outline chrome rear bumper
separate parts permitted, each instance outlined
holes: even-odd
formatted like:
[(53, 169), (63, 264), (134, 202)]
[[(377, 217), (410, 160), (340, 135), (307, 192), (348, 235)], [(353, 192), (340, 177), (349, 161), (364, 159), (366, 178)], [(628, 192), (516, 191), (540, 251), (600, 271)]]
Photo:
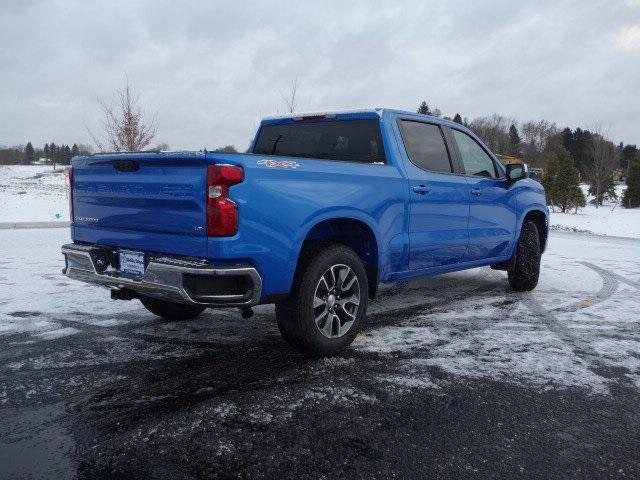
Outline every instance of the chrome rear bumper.
[(94, 245), (68, 244), (62, 247), (62, 252), (65, 257), (65, 267), (62, 273), (73, 279), (104, 286), (112, 289), (133, 291), (138, 294), (170, 301), (214, 307), (251, 307), (260, 301), (262, 286), (262, 280), (256, 269), (250, 266), (227, 266), (215, 267), (204, 260), (179, 258), (161, 255), (150, 256), (143, 276), (137, 277), (121, 273), (115, 269), (112, 263), (106, 268), (98, 268), (96, 262), (99, 258), (110, 257), (116, 254), (116, 249)]

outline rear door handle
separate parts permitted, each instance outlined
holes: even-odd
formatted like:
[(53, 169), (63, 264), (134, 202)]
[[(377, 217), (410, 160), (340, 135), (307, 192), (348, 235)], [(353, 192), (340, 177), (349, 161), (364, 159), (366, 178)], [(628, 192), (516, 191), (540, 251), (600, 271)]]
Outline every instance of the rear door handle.
[(476, 188), (478, 187), (471, 189), (471, 194), (476, 196), (480, 196), (482, 195), (482, 191), (481, 188)]
[(420, 194), (425, 195), (430, 192), (430, 188), (428, 186), (424, 185), (417, 185), (412, 187), (413, 192)]

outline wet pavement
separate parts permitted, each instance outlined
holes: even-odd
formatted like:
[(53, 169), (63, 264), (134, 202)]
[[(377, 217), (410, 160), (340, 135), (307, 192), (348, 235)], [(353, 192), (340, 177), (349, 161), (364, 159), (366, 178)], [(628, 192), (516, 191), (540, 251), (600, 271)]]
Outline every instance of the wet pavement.
[[(532, 295), (509, 292), (505, 274), (486, 268), (431, 278), (383, 289), (371, 308), (366, 328), (342, 356), (326, 359), (311, 359), (288, 347), (279, 337), (271, 306), (259, 306), (254, 317), (245, 321), (236, 310), (207, 311), (198, 320), (169, 323), (151, 316), (136, 302), (105, 303), (78, 294), (66, 309), (52, 307), (34, 291), (31, 303), (12, 311), (7, 299), (0, 323), (0, 478), (279, 478), (640, 478), (640, 242), (555, 233), (545, 261), (540, 286)], [(67, 287), (57, 273), (47, 273), (63, 292)]]

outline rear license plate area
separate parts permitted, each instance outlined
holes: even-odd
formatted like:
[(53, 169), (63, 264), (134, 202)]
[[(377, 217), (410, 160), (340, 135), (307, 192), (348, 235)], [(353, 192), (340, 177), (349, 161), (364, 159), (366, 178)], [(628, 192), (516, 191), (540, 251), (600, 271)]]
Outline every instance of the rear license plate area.
[(124, 250), (119, 250), (119, 271), (126, 274), (140, 276), (144, 275), (145, 271), (145, 253), (136, 251)]

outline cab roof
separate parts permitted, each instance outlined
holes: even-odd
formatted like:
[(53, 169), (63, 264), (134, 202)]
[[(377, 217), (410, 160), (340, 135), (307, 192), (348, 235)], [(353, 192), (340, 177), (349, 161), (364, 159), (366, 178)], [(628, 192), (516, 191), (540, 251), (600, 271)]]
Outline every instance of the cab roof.
[(381, 119), (395, 116), (399, 116), (430, 121), (430, 122), (447, 125), (454, 125), (460, 127), (460, 125), (450, 120), (439, 117), (431, 116), (403, 110), (386, 108), (372, 108), (368, 109), (362, 109), (340, 110), (292, 113), (273, 116), (267, 116), (262, 119), (261, 124), (279, 124), (305, 120), (327, 120), (331, 119), (344, 120), (367, 119)]

